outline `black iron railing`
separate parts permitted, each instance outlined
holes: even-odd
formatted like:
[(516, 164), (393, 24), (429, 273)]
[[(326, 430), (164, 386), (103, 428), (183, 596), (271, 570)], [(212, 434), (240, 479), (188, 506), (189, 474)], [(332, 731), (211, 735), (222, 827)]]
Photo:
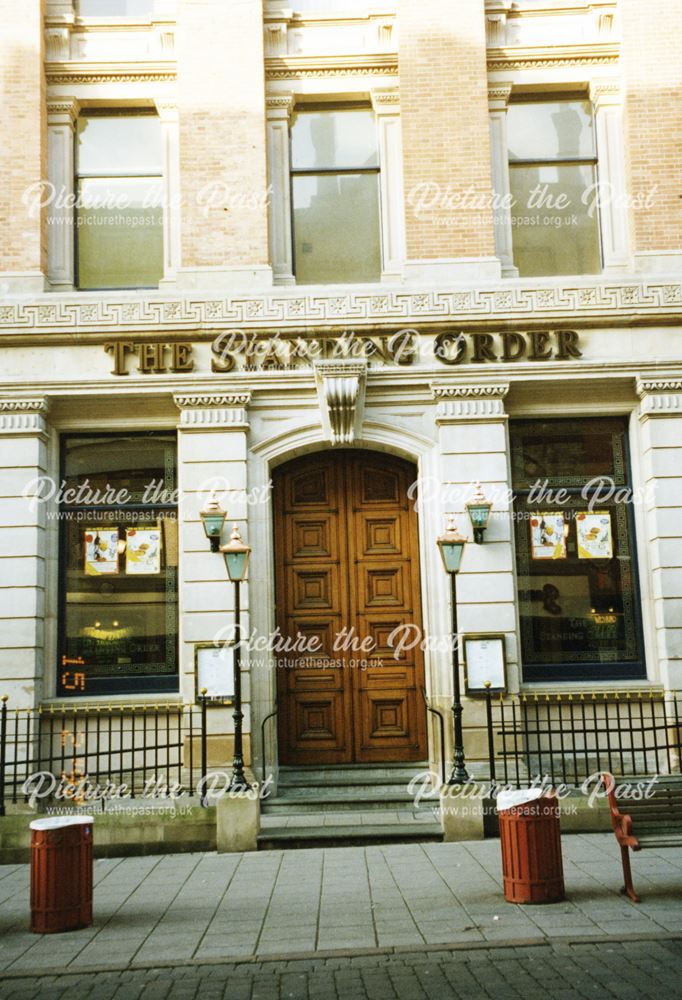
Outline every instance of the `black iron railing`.
[(682, 692), (598, 692), (531, 693), (503, 696), (488, 693), (486, 706), (490, 771), (491, 780), (521, 787), (537, 777), (547, 778), (552, 784), (580, 785), (591, 775), (606, 770), (618, 776), (644, 777), (680, 773), (682, 754)]
[(145, 704), (78, 706), (65, 705), (44, 707), (37, 710), (14, 708), (4, 698), (0, 710), (0, 815), (4, 815), (6, 802), (49, 801), (58, 798), (78, 804), (100, 803), (103, 809), (109, 802), (144, 797), (152, 799), (176, 798), (194, 794), (207, 771), (206, 754), (206, 703), (203, 698), (196, 704)]

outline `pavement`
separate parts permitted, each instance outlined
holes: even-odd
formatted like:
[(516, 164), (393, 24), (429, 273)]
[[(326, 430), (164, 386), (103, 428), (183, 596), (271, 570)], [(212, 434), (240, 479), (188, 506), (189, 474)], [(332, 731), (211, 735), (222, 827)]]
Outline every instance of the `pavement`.
[[(503, 901), (498, 840), (457, 844), (413, 844), (218, 855), (214, 853), (111, 859), (95, 861), (94, 927), (65, 934), (40, 936), (29, 933), (28, 865), (0, 866), (0, 998), (63, 996), (124, 997), (247, 997), (251, 1000), (289, 997), (388, 1000), (400, 997), (515, 997), (652, 996), (665, 984), (668, 997), (682, 996), (682, 849), (648, 850), (633, 856), (634, 883), (643, 900), (635, 905), (618, 892), (622, 882), (619, 851), (612, 834), (563, 836), (566, 901), (547, 906), (517, 906)], [(491, 973), (483, 984), (476, 977), (485, 955)], [(553, 969), (553, 989), (548, 992), (546, 968)]]

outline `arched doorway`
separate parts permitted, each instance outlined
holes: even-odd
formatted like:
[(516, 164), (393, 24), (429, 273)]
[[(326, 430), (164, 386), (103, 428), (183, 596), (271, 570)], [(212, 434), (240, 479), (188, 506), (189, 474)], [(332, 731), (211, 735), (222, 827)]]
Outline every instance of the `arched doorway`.
[(407, 491), (418, 475), (412, 463), (372, 451), (345, 450), (312, 454), (280, 466), (273, 476), (277, 624), (281, 635), (298, 644), (299, 649), (277, 655), (279, 751), (281, 764), (337, 764), (423, 761), (427, 756), (423, 656), (418, 643), (396, 656), (388, 637), (403, 625), (421, 627), (421, 613), (417, 519)]

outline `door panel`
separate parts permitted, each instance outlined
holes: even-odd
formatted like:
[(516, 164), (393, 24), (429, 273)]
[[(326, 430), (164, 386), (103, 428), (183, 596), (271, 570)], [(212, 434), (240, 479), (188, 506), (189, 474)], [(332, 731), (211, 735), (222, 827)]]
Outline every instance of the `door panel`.
[[(419, 647), (395, 654), (388, 637), (401, 625), (421, 627), (416, 516), (407, 501), (407, 490), (415, 477), (415, 468), (400, 460), (367, 452), (347, 451), (318, 454), (285, 465), (274, 475), (277, 622), (283, 635), (299, 643), (315, 639), (316, 648), (285, 654), (279, 658), (278, 678), (280, 759), (284, 763), (333, 763), (414, 761), (426, 757), (425, 711), (420, 689), (423, 685), (423, 660)], [(367, 637), (373, 642), (371, 655), (361, 647)], [(337, 637), (343, 628), (348, 641), (339, 645)]]

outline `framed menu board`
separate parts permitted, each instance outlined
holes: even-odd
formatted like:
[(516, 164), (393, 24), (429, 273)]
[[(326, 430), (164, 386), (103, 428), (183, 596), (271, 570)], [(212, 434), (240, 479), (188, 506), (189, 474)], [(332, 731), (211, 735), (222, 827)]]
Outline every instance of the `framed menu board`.
[(234, 695), (234, 652), (235, 648), (233, 644), (218, 644), (210, 643), (195, 643), (195, 668), (196, 696), (198, 701), (201, 690), (206, 689), (206, 699), (223, 702), (230, 702)]
[(465, 692), (470, 695), (480, 695), (486, 692), (486, 682), (490, 682), (490, 690), (499, 693), (506, 692), (507, 688), (505, 634), (479, 634), (477, 635), (464, 635), (463, 640), (463, 649), (465, 676)]

